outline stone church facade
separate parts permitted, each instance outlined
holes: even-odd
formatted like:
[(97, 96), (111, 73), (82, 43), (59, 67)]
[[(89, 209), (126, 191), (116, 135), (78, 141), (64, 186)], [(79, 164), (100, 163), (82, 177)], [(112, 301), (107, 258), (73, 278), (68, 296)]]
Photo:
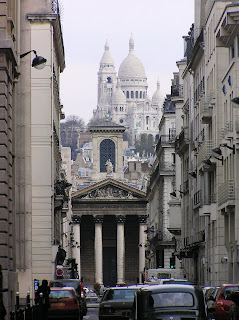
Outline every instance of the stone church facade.
[(131, 36), (129, 43), (129, 51), (128, 55), (121, 64), (118, 71), (118, 76), (115, 69), (114, 62), (110, 54), (108, 42), (105, 45), (105, 50), (101, 60), (98, 75), (98, 97), (97, 108), (94, 112), (93, 120), (94, 119), (104, 118), (107, 114), (110, 120), (118, 124), (125, 126), (131, 144), (134, 144), (135, 140), (143, 133), (151, 134), (155, 137), (158, 133), (158, 124), (160, 121), (162, 115), (161, 111), (163, 103), (163, 97), (160, 91), (160, 84), (158, 80), (157, 85), (157, 90), (153, 95), (151, 101), (146, 90), (148, 89), (147, 78), (143, 64), (136, 55), (134, 49), (134, 41)]
[[(123, 177), (122, 137), (125, 127), (106, 121), (89, 128), (92, 134), (93, 152), (93, 166), (92, 183), (76, 192), (72, 196), (72, 217), (73, 231), (75, 243), (74, 252), (74, 256), (78, 265), (78, 272), (80, 277), (83, 277), (85, 285), (91, 285), (95, 283), (106, 286), (112, 286), (118, 284), (134, 284), (141, 281), (145, 266), (145, 261), (147, 218), (147, 203), (146, 194), (130, 185)], [(110, 162), (110, 168), (106, 166)]]

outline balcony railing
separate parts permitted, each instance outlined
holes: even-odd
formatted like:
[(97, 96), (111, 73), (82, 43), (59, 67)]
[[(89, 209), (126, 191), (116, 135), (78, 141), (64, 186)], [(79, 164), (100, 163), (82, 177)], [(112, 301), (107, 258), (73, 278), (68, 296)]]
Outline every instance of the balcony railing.
[(201, 191), (202, 190), (198, 190), (194, 195), (193, 200), (193, 204), (194, 208), (197, 207), (205, 205), (211, 205), (212, 203), (216, 203), (217, 199), (216, 194), (209, 194), (203, 195)]
[(209, 158), (212, 154), (212, 149), (216, 147), (212, 141), (213, 140), (204, 140), (198, 150), (198, 165), (200, 165), (204, 159), (205, 159)]
[(171, 88), (171, 96), (174, 97), (183, 97), (183, 85), (175, 84), (177, 85), (172, 85)]
[(170, 162), (160, 162), (160, 171), (167, 172), (171, 172), (173, 171), (174, 173), (175, 169), (175, 164)]
[(176, 133), (176, 129), (170, 129), (169, 131), (169, 135), (161, 135), (157, 144), (156, 151), (156, 152), (160, 151), (158, 150), (165, 145), (167, 145), (167, 146), (171, 144), (175, 143)]
[(184, 152), (188, 146), (189, 142), (189, 129), (188, 127), (184, 127), (182, 131), (180, 133), (178, 137), (176, 138), (175, 143), (175, 148), (177, 153), (180, 154)]
[(233, 121), (228, 121), (224, 124), (226, 125), (222, 128), (221, 127), (220, 134), (220, 138), (223, 139), (229, 135), (229, 134), (233, 132)]
[(198, 232), (188, 237), (184, 238), (184, 245), (185, 247), (195, 245), (197, 243), (204, 242), (205, 240), (205, 231), (201, 231), (199, 232)]
[(228, 201), (233, 200), (235, 200), (235, 183), (233, 179), (230, 179), (224, 183), (223, 184), (219, 186), (218, 191), (218, 205), (220, 206), (224, 204)]

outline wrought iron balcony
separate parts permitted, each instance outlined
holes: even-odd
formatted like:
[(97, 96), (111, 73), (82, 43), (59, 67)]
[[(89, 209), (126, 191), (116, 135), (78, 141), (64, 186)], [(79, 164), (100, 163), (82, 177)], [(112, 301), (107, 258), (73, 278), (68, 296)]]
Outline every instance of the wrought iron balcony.
[(229, 179), (229, 180), (219, 186), (218, 191), (218, 206), (226, 205), (229, 201), (231, 201), (235, 200), (235, 183), (233, 179)]
[(198, 149), (198, 166), (202, 164), (202, 162), (204, 159), (208, 159), (211, 155), (212, 157), (212, 149), (216, 147), (216, 146), (212, 140), (203, 140), (201, 144)]
[(175, 151), (180, 155), (184, 153), (187, 149), (189, 144), (189, 129), (188, 127), (184, 127), (182, 131), (180, 132), (179, 136), (176, 137), (175, 144)]
[(183, 85), (177, 84), (176, 85), (172, 85), (171, 88), (171, 96), (174, 97), (183, 97)]
[(193, 246), (197, 244), (205, 241), (205, 231), (203, 230), (185, 238), (184, 239), (184, 246), (186, 247)]
[(220, 138), (222, 139), (226, 139), (232, 137), (233, 137), (233, 121), (227, 121), (224, 126), (225, 127), (221, 128), (220, 133)]

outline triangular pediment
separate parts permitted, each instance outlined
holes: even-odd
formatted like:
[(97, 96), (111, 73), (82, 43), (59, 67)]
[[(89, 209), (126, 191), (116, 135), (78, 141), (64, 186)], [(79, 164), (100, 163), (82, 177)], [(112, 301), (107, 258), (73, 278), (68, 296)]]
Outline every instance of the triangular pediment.
[(72, 194), (72, 201), (77, 200), (107, 200), (134, 200), (145, 199), (147, 194), (129, 185), (113, 179), (109, 178), (93, 184), (92, 184), (87, 187), (76, 192)]

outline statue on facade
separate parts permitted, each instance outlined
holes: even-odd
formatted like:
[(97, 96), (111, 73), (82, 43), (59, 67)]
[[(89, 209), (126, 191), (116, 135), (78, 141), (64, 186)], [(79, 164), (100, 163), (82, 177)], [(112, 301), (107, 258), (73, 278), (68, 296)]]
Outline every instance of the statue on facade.
[(111, 161), (110, 160), (109, 158), (106, 162), (106, 169), (107, 175), (109, 175), (113, 173), (113, 165)]

